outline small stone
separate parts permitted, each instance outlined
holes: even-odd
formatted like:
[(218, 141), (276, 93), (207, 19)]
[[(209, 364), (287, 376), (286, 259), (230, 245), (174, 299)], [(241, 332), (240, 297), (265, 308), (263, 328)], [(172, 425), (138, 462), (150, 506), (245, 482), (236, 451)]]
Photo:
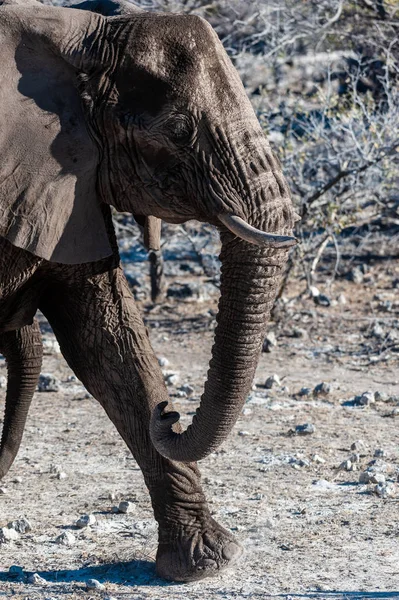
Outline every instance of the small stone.
[(118, 506), (118, 510), (119, 512), (124, 514), (132, 512), (134, 510), (135, 506), (132, 502), (126, 501), (121, 501)]
[(37, 573), (32, 573), (34, 574), (30, 574), (27, 579), (27, 583), (37, 585), (47, 585), (48, 582)]
[(320, 296), (320, 292), (318, 288), (314, 286), (310, 286), (309, 288), (309, 292), (310, 296), (314, 299)]
[(390, 400), (389, 396), (385, 392), (377, 391), (376, 391), (374, 395), (375, 401), (378, 402), (387, 402)]
[(281, 382), (279, 376), (276, 374), (274, 374), (266, 379), (265, 386), (266, 389), (273, 389), (273, 388), (281, 386)]
[(59, 480), (63, 480), (67, 478), (68, 476), (65, 472), (61, 471), (57, 473), (57, 479)]
[(56, 377), (51, 374), (46, 373), (42, 373), (39, 378), (38, 387), (38, 392), (56, 392), (60, 390), (59, 382)]
[(352, 469), (352, 463), (350, 459), (347, 459), (341, 463), (338, 468), (338, 470), (342, 470), (351, 471)]
[(331, 392), (331, 386), (329, 383), (323, 382), (317, 385), (316, 385), (312, 393), (316, 396), (324, 396), (324, 397), (328, 396)]
[(308, 333), (305, 329), (301, 328), (294, 328), (292, 334), (294, 338), (305, 339), (309, 338), (308, 337)]
[(8, 491), (6, 488), (2, 487), (0, 487), (0, 495), (5, 495), (9, 492)]
[(10, 542), (16, 541), (19, 539), (19, 535), (17, 531), (6, 527), (2, 527), (1, 529), (0, 527), (0, 544)]
[(358, 284), (362, 283), (364, 279), (364, 275), (362, 271), (359, 267), (355, 267), (349, 272), (348, 277), (348, 279), (353, 282), (357, 284)]
[(111, 512), (115, 514), (118, 514), (119, 512), (119, 508), (118, 506), (114, 506), (111, 508)]
[(24, 576), (24, 571), (22, 567), (17, 565), (11, 565), (8, 572), (10, 576), (11, 576), (14, 578), (20, 578)]
[(385, 332), (383, 328), (378, 323), (374, 325), (371, 332), (374, 337), (380, 338), (380, 339), (385, 337)]
[(177, 390), (175, 396), (178, 398), (187, 398), (187, 394), (183, 391), (181, 390)]
[(370, 476), (369, 481), (371, 483), (378, 484), (380, 485), (385, 484), (386, 480), (385, 475), (381, 473), (376, 473), (370, 472)]
[(177, 384), (178, 384), (180, 378), (178, 374), (174, 372), (166, 372), (164, 375), (164, 379), (167, 385), (170, 386), (174, 386)]
[(363, 471), (359, 476), (359, 483), (364, 484), (369, 484), (370, 482), (370, 477), (371, 473), (368, 471)]
[(117, 494), (113, 493), (115, 492), (110, 492), (108, 495), (108, 499), (112, 501), (115, 501), (117, 498)]
[(247, 407), (244, 407), (242, 411), (242, 413), (244, 416), (248, 416), (252, 414), (253, 414), (253, 410)]
[(317, 454), (315, 454), (312, 456), (312, 460), (317, 463), (322, 464), (324, 464), (326, 462), (324, 458), (323, 458)]
[(357, 440), (351, 444), (351, 450), (355, 451), (360, 452), (365, 450), (365, 444), (363, 440)]
[(345, 295), (344, 294), (340, 294), (337, 299), (338, 303), (342, 305), (346, 305), (347, 303), (347, 299)]
[(82, 529), (86, 527), (88, 527), (96, 523), (96, 517), (92, 514), (87, 514), (80, 516), (80, 517), (76, 522), (77, 527)]
[(374, 457), (377, 458), (381, 458), (386, 456), (386, 452), (381, 448), (377, 448), (374, 453)]
[(298, 435), (310, 435), (314, 433), (316, 429), (314, 425), (310, 423), (308, 423), (301, 425), (297, 425), (295, 428), (295, 433)]
[(397, 492), (397, 488), (395, 484), (389, 483), (387, 484), (377, 484), (373, 490), (379, 497), (386, 498), (392, 498), (396, 496)]
[(360, 454), (358, 453), (353, 453), (350, 457), (350, 459), (353, 464), (361, 462), (360, 461)]
[(300, 391), (298, 393), (299, 396), (303, 397), (310, 396), (312, 393), (312, 389), (307, 387), (302, 387)]
[(374, 392), (370, 391), (366, 391), (368, 392), (364, 392), (361, 396), (358, 396), (355, 398), (356, 404), (363, 406), (368, 406), (374, 403), (375, 401), (375, 397)]
[(187, 383), (180, 387), (180, 390), (184, 392), (188, 396), (186, 397), (191, 397), (194, 393), (194, 387)]
[(262, 351), (270, 354), (277, 345), (277, 340), (276, 336), (273, 331), (269, 331), (265, 337), (262, 348)]
[(242, 437), (246, 437), (251, 436), (251, 433), (247, 431), (246, 431), (243, 430), (238, 432), (238, 435)]
[(101, 590), (105, 589), (105, 586), (95, 579), (88, 579), (86, 583), (87, 590), (88, 589), (94, 589)]
[(0, 376), (0, 389), (3, 389), (7, 387), (7, 378), (4, 376)]
[(56, 538), (55, 542), (60, 545), (69, 546), (71, 546), (75, 544), (76, 540), (75, 536), (70, 532), (66, 531), (65, 531)]
[(19, 484), (21, 484), (23, 482), (23, 478), (19, 476), (17, 476), (12, 479), (12, 483)]
[(324, 294), (319, 294), (318, 296), (314, 297), (314, 301), (316, 305), (324, 307), (330, 307), (331, 305), (331, 301), (329, 297)]
[(159, 357), (158, 360), (158, 362), (161, 368), (165, 368), (169, 366), (169, 360), (165, 357)]
[(8, 524), (8, 528), (13, 529), (17, 532), (21, 534), (24, 534), (31, 531), (32, 529), (30, 522), (25, 518), (24, 517), (19, 519), (18, 519), (9, 523)]

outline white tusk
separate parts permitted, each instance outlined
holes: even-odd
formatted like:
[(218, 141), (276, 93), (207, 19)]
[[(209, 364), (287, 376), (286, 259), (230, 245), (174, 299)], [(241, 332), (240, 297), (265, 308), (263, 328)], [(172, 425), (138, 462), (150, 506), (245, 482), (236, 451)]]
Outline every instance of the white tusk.
[(297, 241), (295, 237), (270, 234), (257, 229), (253, 227), (236, 215), (221, 214), (217, 216), (221, 222), (233, 233), (238, 237), (246, 241), (263, 247), (280, 248), (290, 247), (296, 245)]

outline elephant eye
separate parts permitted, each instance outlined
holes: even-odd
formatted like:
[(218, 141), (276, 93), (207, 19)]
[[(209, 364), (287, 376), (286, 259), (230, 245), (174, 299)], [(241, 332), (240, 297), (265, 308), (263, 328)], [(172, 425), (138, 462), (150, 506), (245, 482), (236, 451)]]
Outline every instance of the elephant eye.
[(188, 145), (192, 140), (194, 136), (194, 124), (190, 117), (186, 115), (180, 114), (169, 118), (166, 122), (165, 125), (166, 134), (175, 144), (183, 146)]

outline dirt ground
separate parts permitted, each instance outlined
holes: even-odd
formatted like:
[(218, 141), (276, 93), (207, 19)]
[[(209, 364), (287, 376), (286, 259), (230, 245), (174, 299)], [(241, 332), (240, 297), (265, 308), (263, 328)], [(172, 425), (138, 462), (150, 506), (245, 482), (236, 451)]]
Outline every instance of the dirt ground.
[[(278, 343), (271, 353), (263, 353), (256, 375), (256, 385), (227, 444), (200, 464), (213, 516), (234, 532), (246, 549), (241, 564), (217, 577), (194, 584), (169, 584), (155, 577), (156, 527), (140, 471), (100, 406), (86, 394), (50, 341), (54, 338), (43, 320), (42, 327), (47, 349), (42, 372), (54, 374), (60, 381), (60, 392), (36, 392), (19, 456), (2, 485), (6, 493), (0, 496), (0, 527), (24, 515), (33, 527), (16, 541), (0, 545), (0, 596), (29, 599), (74, 598), (103, 598), (169, 600), (197, 599), (222, 600), (241, 598), (296, 598), (339, 599), (399, 598), (399, 493), (396, 484), (399, 466), (399, 380), (397, 348), (388, 335), (399, 327), (399, 306), (396, 286), (376, 270), (373, 285), (358, 285), (342, 279), (329, 290), (332, 306), (318, 306), (307, 296), (293, 304), (289, 318), (275, 329)], [(166, 306), (150, 310), (143, 302), (143, 310), (157, 355), (169, 359), (168, 370), (179, 374), (180, 380), (169, 388), (185, 424), (189, 424), (201, 392), (209, 361), (216, 297), (198, 303), (168, 299)], [(374, 492), (375, 484), (359, 484), (359, 474), (367, 468), (378, 448), (385, 453), (374, 466), (392, 485), (392, 497), (382, 498)], [(94, 513), (97, 522), (89, 528), (76, 529), (75, 520), (84, 513)], [(366, 391), (380, 392), (376, 402), (361, 406), (354, 397)], [(353, 459), (356, 471), (339, 466), (354, 453), (350, 445), (359, 439), (364, 442)], [(121, 500), (131, 500), (134, 510), (127, 514), (114, 514), (111, 508)], [(331, 384), (324, 394), (298, 395), (302, 387), (313, 388), (322, 382)], [(63, 531), (72, 532), (77, 541), (69, 547), (54, 542)], [(291, 434), (296, 425), (313, 424), (316, 430), (308, 435)], [(192, 398), (179, 397), (178, 386), (189, 383), (195, 389)], [(264, 388), (265, 379), (277, 373), (282, 383), (271, 390)], [(87, 590), (86, 581), (93, 577), (105, 586), (102, 590)], [(28, 583), (30, 574), (38, 573), (46, 582)], [(9, 573), (12, 564), (23, 568), (23, 575)], [(4, 361), (0, 359), (0, 376), (6, 373)]]

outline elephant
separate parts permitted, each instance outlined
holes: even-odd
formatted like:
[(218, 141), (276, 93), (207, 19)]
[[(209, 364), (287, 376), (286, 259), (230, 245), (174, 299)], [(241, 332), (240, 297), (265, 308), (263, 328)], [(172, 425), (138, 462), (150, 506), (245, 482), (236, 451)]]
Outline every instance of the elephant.
[[(213, 28), (201, 16), (150, 12), (117, 0), (87, 1), (69, 8), (43, 5), (33, 0), (6, 0), (0, 3), (0, 34), (2, 41), (2, 67), (0, 73), (0, 351), (6, 359), (8, 380), (0, 455), (0, 478), (6, 475), (16, 456), (41, 367), (42, 341), (35, 314), (39, 309), (48, 320), (71, 369), (106, 412), (141, 468), (158, 524), (157, 574), (167, 580), (190, 581), (216, 574), (239, 561), (243, 550), (236, 538), (212, 518), (201, 485), (197, 462), (217, 449), (233, 428), (251, 387), (271, 309), (290, 248), (297, 243), (292, 231), (297, 218), (280, 162), (272, 151), (237, 73)], [(183, 223), (191, 219), (217, 226), (221, 239), (221, 288), (212, 356), (201, 402), (188, 428), (182, 432), (177, 411), (173, 410), (160, 368), (141, 317), (121, 268), (111, 210), (129, 212), (145, 228), (148, 247), (159, 248), (160, 222)]]

